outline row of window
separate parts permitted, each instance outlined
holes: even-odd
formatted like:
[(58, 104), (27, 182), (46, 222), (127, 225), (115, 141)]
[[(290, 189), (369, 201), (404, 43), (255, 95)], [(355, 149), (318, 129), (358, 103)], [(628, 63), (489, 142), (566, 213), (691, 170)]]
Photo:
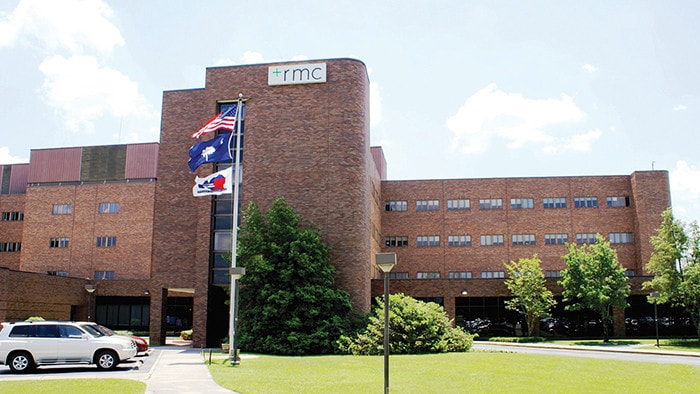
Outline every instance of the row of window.
[(13, 212), (2, 212), (1, 220), (4, 221), (22, 221), (24, 216), (24, 213), (20, 211), (17, 211)]
[[(505, 279), (505, 271), (481, 271), (479, 277), (483, 279)], [(447, 273), (449, 279), (473, 279), (473, 275), (471, 271), (451, 271)], [(436, 271), (421, 271), (416, 273), (416, 279), (441, 279), (441, 273)], [(389, 278), (393, 280), (404, 279), (410, 279), (410, 276), (408, 272), (389, 272)], [(545, 278), (562, 278), (561, 270), (549, 270), (545, 271)], [(635, 270), (625, 270), (625, 276), (635, 276)]]
[[(119, 213), (119, 203), (113, 202), (108, 203), (99, 203), (98, 210), (99, 213)], [(72, 214), (72, 204), (54, 204), (52, 208), (52, 213), (55, 215), (63, 215)]]
[[(452, 271), (448, 273), (448, 279), (472, 279), (473, 277), (472, 272), (468, 271)], [(421, 271), (416, 273), (416, 279), (441, 279), (441, 272), (429, 271), (427, 272)], [(480, 278), (486, 279), (501, 278), (499, 279), (505, 278), (505, 271), (482, 271), (480, 274)], [(410, 279), (410, 276), (408, 272), (389, 272), (389, 279)]]
[(21, 242), (0, 242), (0, 252), (20, 252), (21, 250)]
[[(93, 279), (98, 280), (115, 280), (115, 275), (114, 271), (95, 271)], [(46, 273), (50, 276), (56, 276), (67, 277), (69, 272), (63, 271), (49, 271)]]
[[(504, 246), (504, 235), (500, 234), (493, 234), (491, 235), (480, 235), (480, 246)], [(535, 234), (513, 234), (511, 237), (511, 244), (515, 246), (526, 245), (536, 245)], [(556, 234), (544, 234), (544, 241), (545, 245), (562, 245), (568, 242), (568, 234), (564, 233)], [(421, 247), (431, 247), (440, 246), (440, 236), (435, 235), (431, 236), (417, 236), (416, 241), (416, 246)], [(610, 233), (608, 237), (611, 244), (628, 244), (633, 243), (633, 233)], [(471, 235), (449, 235), (447, 245), (450, 246), (472, 246)], [(409, 247), (408, 236), (389, 236), (385, 238), (385, 247)], [(576, 244), (580, 245), (585, 244), (595, 244), (597, 233), (576, 233)]]
[[(567, 208), (567, 201), (566, 197), (547, 197), (542, 199), (542, 207), (545, 209), (558, 209)], [(503, 200), (499, 198), (493, 198), (489, 199), (479, 199), (479, 210), (498, 210), (503, 209)], [(598, 197), (574, 197), (574, 208), (598, 208)], [(533, 209), (535, 205), (533, 198), (510, 198), (510, 209)], [(436, 211), (440, 209), (440, 200), (416, 200), (416, 211)], [(607, 196), (606, 201), (606, 207), (630, 207), (630, 198), (627, 196)], [(471, 210), (470, 199), (448, 199), (447, 204), (447, 210)], [(385, 211), (408, 211), (408, 205), (407, 201), (385, 201)]]
[[(115, 247), (117, 242), (117, 236), (102, 236), (96, 238), (96, 247)], [(61, 237), (57, 238), (50, 238), (49, 243), (49, 248), (67, 248), (69, 245), (69, 238), (65, 237)]]

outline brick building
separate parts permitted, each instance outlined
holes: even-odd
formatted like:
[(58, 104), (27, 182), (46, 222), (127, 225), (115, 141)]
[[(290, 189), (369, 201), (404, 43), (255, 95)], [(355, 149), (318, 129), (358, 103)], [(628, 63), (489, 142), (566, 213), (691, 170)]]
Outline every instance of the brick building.
[[(195, 344), (213, 346), (227, 333), (228, 308), (225, 304), (228, 266), (223, 257), (230, 248), (232, 196), (192, 197), (193, 179), (232, 164), (204, 164), (192, 175), (186, 163), (191, 134), (206, 120), (242, 95), (246, 99), (240, 207), (254, 200), (264, 211), (277, 196), (283, 196), (305, 222), (318, 225), (331, 253), (338, 286), (348, 291), (357, 310), (368, 311), (374, 296), (381, 294), (381, 273), (372, 263), (374, 253), (396, 251), (399, 263), (392, 273), (392, 290), (442, 303), (451, 316), (460, 320), (502, 313), (502, 299), (507, 296), (503, 282), (503, 263), (538, 253), (549, 276), (555, 277), (563, 267), (564, 242), (587, 242), (595, 232), (612, 238), (639, 296), (643, 267), (650, 254), (648, 239), (660, 222), (660, 213), (671, 204), (666, 171), (636, 172), (629, 176), (614, 176), (397, 181), (386, 180), (387, 166), (381, 148), (369, 146), (369, 83), (364, 63), (350, 59), (207, 68), (205, 88), (164, 92), (160, 143), (32, 150), (30, 163), (2, 166), (0, 200), (3, 219), (0, 225), (0, 280), (13, 284), (16, 291), (0, 290), (0, 320), (24, 319), (30, 315), (67, 319), (83, 319), (90, 314), (98, 321), (114, 327), (149, 330), (152, 343), (163, 343), (167, 334), (193, 327)], [(55, 307), (42, 307), (40, 299), (55, 299)], [(94, 293), (85, 292), (85, 286), (95, 285)]]

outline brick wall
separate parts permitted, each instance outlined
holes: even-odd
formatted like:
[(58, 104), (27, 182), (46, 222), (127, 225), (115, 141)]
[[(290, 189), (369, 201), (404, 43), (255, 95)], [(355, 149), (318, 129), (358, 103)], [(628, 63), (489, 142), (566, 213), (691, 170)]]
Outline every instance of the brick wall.
[[(0, 242), (23, 242), (23, 231), (24, 221), (0, 221)], [(11, 195), (0, 195), (0, 212), (23, 212), (25, 209), (25, 194), (13, 194)], [(0, 252), (0, 267), (15, 269), (19, 269), (21, 252)]]
[[(129, 183), (31, 187), (27, 189), (25, 209), (24, 232), (20, 268), (24, 271), (44, 273), (48, 271), (66, 271), (71, 277), (92, 278), (95, 271), (115, 271), (115, 279), (150, 279), (153, 220), (154, 182), (139, 183)], [(116, 236), (117, 242), (116, 247), (96, 247), (96, 238), (101, 236)], [(119, 203), (119, 213), (98, 213), (99, 203)], [(52, 215), (53, 204), (72, 204), (72, 214)], [(49, 248), (50, 238), (69, 237), (69, 246), (65, 248)]]

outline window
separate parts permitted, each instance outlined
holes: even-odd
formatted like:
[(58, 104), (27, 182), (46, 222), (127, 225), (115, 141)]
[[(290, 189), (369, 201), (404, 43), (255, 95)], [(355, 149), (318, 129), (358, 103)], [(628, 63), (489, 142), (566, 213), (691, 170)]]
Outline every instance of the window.
[(390, 280), (399, 279), (409, 279), (409, 273), (407, 272), (389, 272), (389, 278)]
[(46, 273), (50, 276), (56, 276), (67, 277), (68, 275), (69, 274), (65, 271), (49, 271)]
[(386, 201), (385, 204), (385, 211), (407, 211), (407, 201)]
[(417, 201), (416, 202), (416, 210), (419, 211), (432, 211), (439, 210), (439, 200), (419, 200)]
[(96, 244), (97, 247), (112, 247), (116, 246), (116, 242), (117, 240), (115, 236), (104, 236), (102, 237), (97, 237)]
[(631, 277), (635, 276), (635, 270), (629, 269), (628, 268), (625, 272), (625, 276), (630, 277)]
[(72, 212), (72, 205), (70, 204), (54, 204), (53, 207), (52, 212), (54, 215), (71, 214)]
[(503, 271), (485, 271), (481, 272), (481, 278), (505, 278), (505, 272)]
[(471, 279), (472, 277), (472, 272), (464, 272), (466, 271), (458, 272), (454, 272), (454, 271), (448, 273), (448, 278), (453, 279)]
[(502, 246), (504, 243), (504, 236), (502, 235), (481, 235), (480, 238), (480, 245), (483, 246)]
[(115, 276), (113, 271), (95, 271), (94, 275), (94, 279), (97, 280), (114, 280)]
[(610, 233), (609, 235), (609, 239), (612, 244), (629, 244), (633, 243), (633, 234), (631, 233)]
[(543, 201), (543, 206), (545, 209), (562, 208), (566, 208), (566, 198), (564, 197), (558, 197), (556, 198), (544, 198)]
[(471, 236), (467, 235), (450, 235), (452, 236), (448, 236), (448, 246), (471, 246)]
[(408, 237), (406, 236), (388, 236), (390, 237), (385, 237), (385, 246), (388, 247), (404, 247), (408, 246)]
[(417, 279), (439, 279), (440, 277), (440, 273), (438, 272), (418, 272), (417, 275)]
[(561, 276), (561, 271), (559, 270), (547, 270), (545, 273), (545, 277), (548, 278), (560, 278)]
[(512, 237), (512, 245), (535, 245), (536, 243), (534, 234), (513, 234)]
[(23, 212), (2, 212), (2, 221), (22, 221), (23, 219)]
[(598, 208), (598, 204), (597, 197), (575, 197), (574, 200), (574, 207), (577, 208)]
[(610, 196), (606, 198), (607, 206), (608, 207), (629, 207), (630, 205), (630, 201), (629, 197), (625, 196)]
[(559, 233), (557, 234), (545, 234), (545, 245), (562, 245), (568, 242), (568, 234), (563, 233)]
[(580, 245), (583, 244), (595, 244), (596, 242), (596, 233), (577, 233), (576, 236), (576, 243)]
[(510, 207), (513, 209), (532, 209), (534, 206), (534, 200), (531, 198), (512, 198), (510, 201)]
[(49, 247), (52, 248), (67, 248), (69, 244), (69, 238), (65, 237), (61, 237), (63, 238), (51, 238), (50, 240)]
[(418, 236), (416, 245), (420, 247), (429, 246), (440, 246), (440, 237), (438, 236)]
[(119, 211), (119, 203), (100, 203), (99, 206), (99, 213), (118, 213)]
[(0, 252), (17, 252), (21, 251), (21, 242), (0, 242)]
[(447, 209), (450, 210), (469, 210), (470, 208), (470, 200), (466, 199), (454, 199), (452, 200), (448, 200), (447, 203)]
[(480, 199), (479, 201), (481, 210), (502, 209), (502, 199)]

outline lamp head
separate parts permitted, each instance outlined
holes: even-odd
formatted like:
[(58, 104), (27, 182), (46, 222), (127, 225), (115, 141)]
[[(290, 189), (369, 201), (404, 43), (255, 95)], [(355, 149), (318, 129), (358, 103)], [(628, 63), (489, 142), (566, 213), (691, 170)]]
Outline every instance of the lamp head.
[(378, 267), (385, 273), (389, 273), (393, 269), (396, 264), (396, 253), (392, 252), (387, 253), (379, 253), (375, 254), (375, 262)]

